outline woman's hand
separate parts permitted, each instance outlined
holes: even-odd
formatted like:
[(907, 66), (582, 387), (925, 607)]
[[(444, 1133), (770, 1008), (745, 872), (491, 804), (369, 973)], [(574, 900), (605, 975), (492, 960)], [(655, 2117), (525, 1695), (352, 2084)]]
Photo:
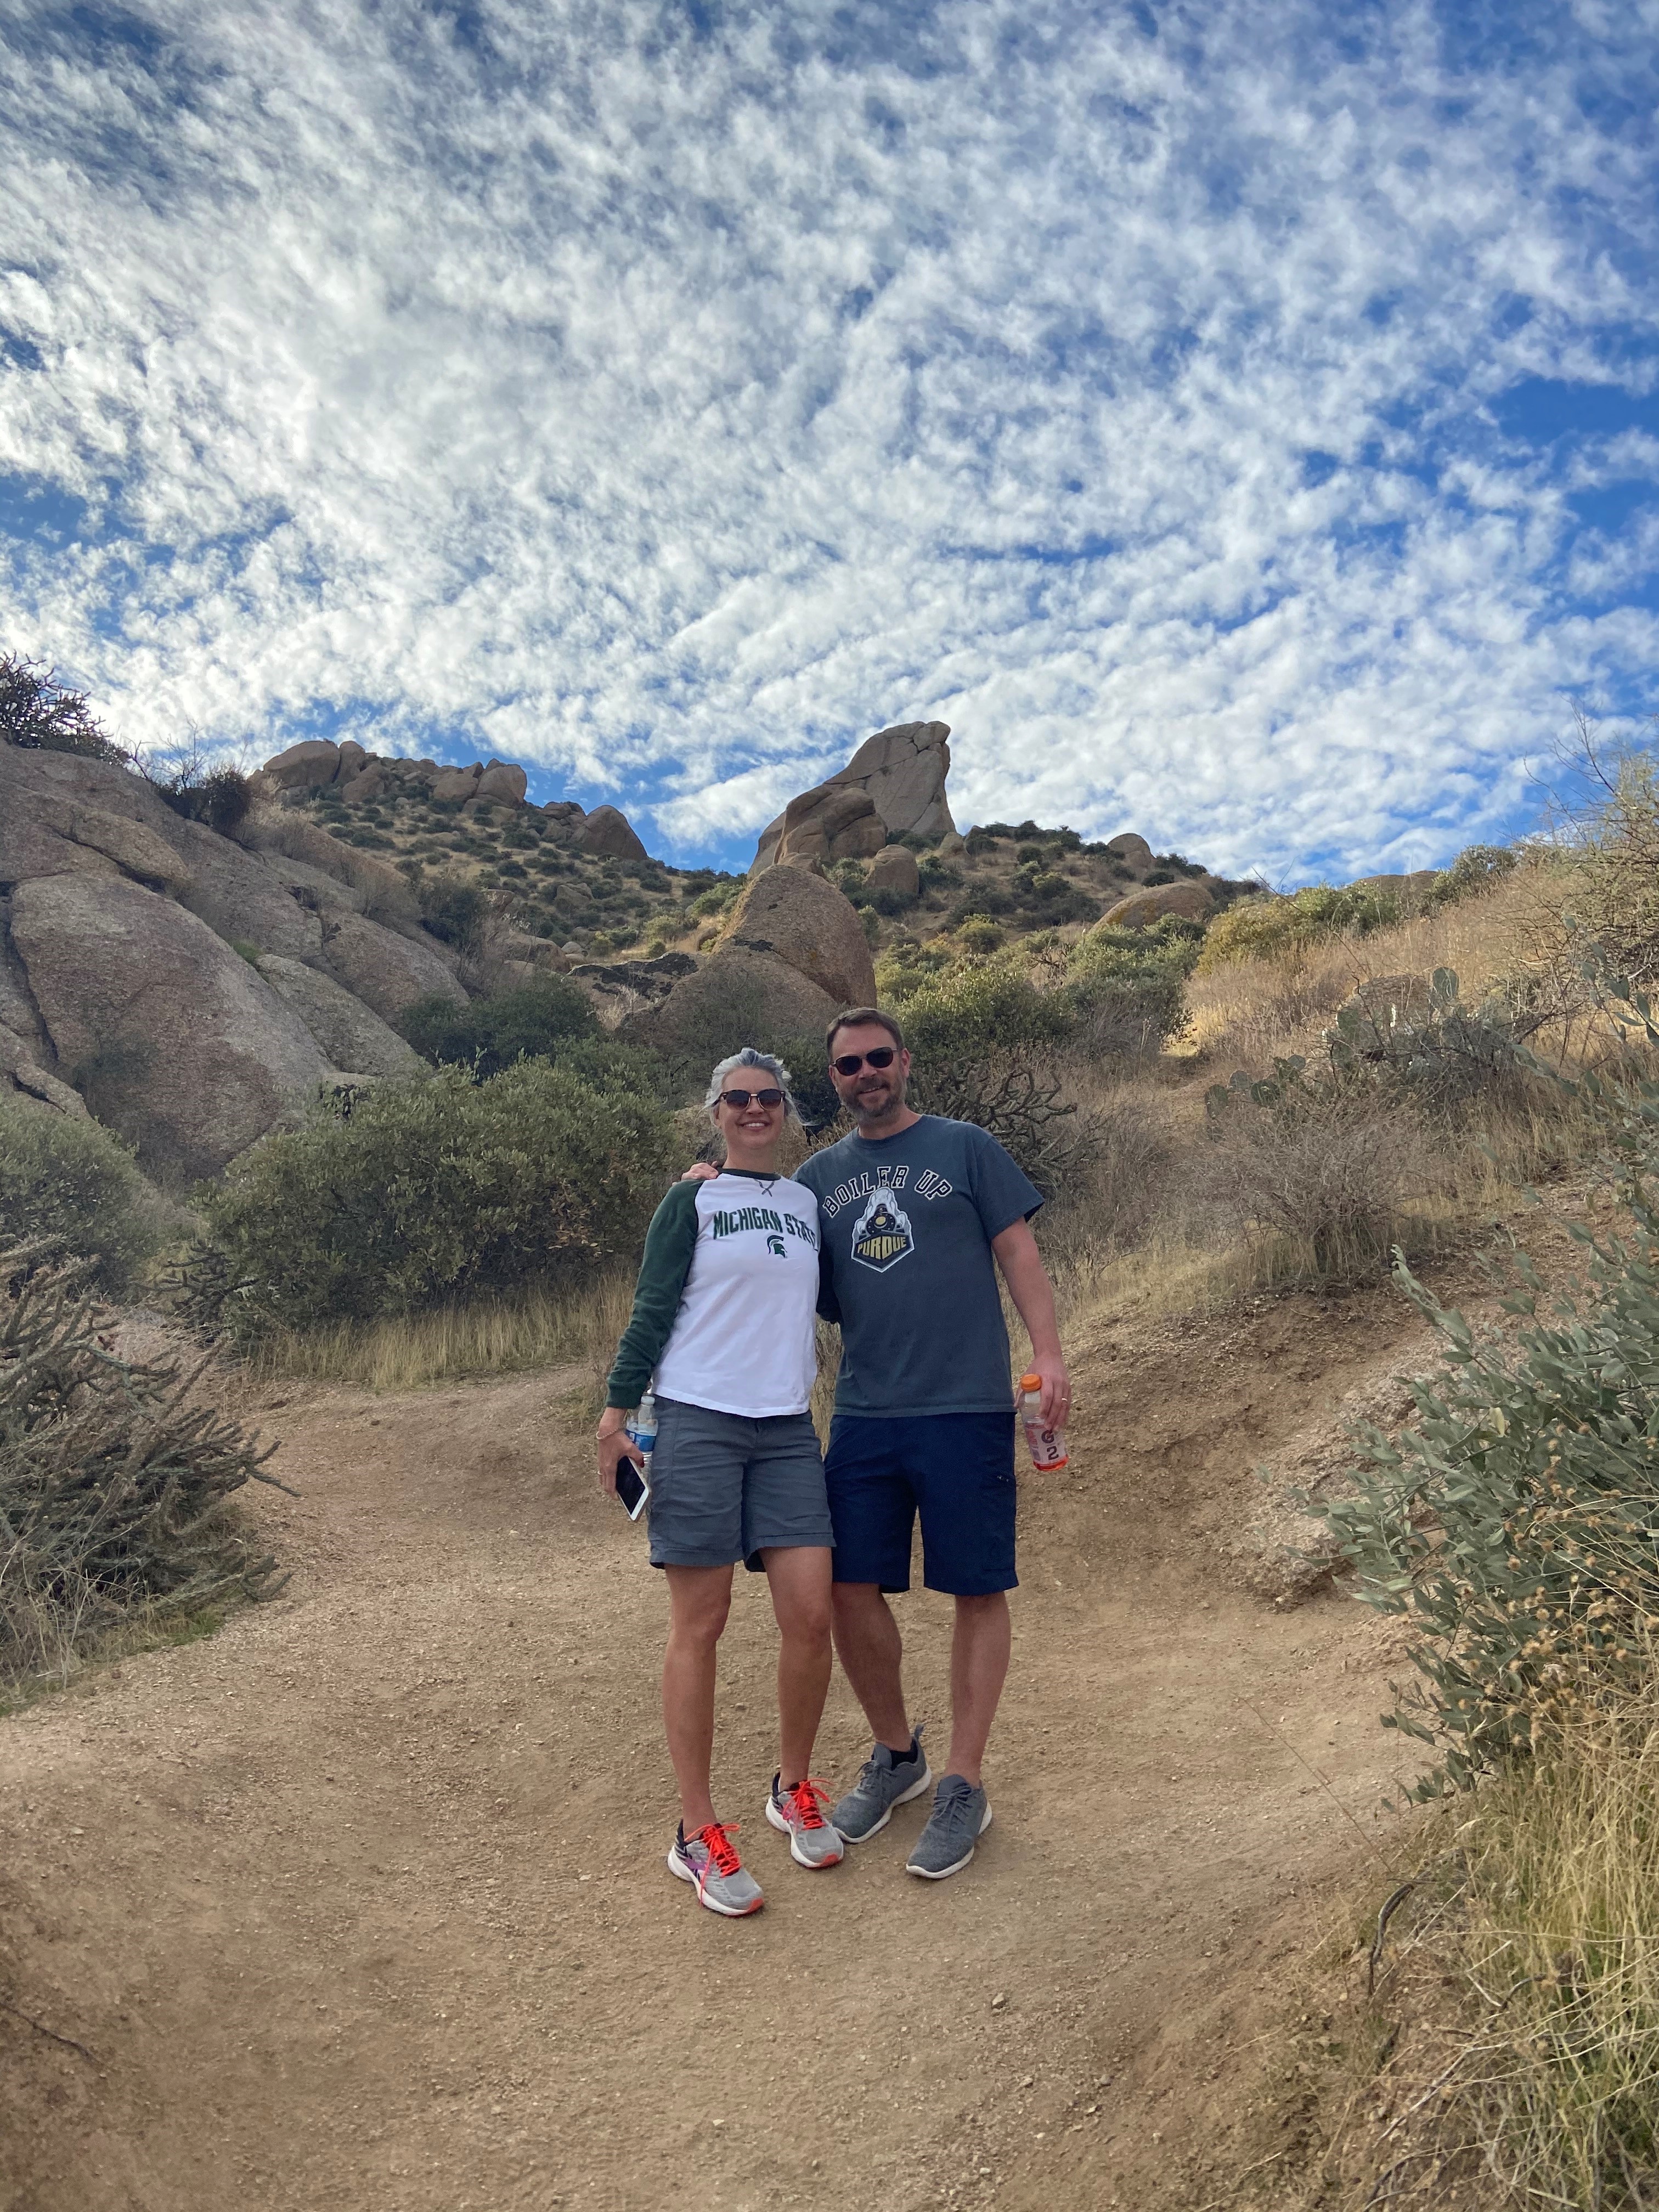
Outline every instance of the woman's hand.
[(598, 1431), (599, 1487), (604, 1494), (616, 1496), (618, 1463), (625, 1455), (644, 1472), (644, 1455), (626, 1434), (627, 1413), (622, 1408), (607, 1407), (601, 1418)]

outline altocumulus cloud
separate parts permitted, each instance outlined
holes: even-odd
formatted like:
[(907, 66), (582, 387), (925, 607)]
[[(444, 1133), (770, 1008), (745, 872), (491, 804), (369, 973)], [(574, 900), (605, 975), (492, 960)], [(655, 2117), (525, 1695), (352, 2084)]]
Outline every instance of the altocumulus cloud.
[(1504, 6), (961, 0), (961, 4), (391, 4), (210, 0), (53, 9), (15, 3), (4, 23), (8, 172), (0, 229), (4, 638), (75, 672), (129, 738), (159, 744), (185, 724), (258, 751), (319, 729), (393, 748), (536, 763), (538, 789), (618, 798), (677, 853), (737, 856), (781, 802), (885, 720), (939, 715), (955, 726), (957, 811), (1139, 829), (1222, 865), (1304, 872), (1425, 860), (1523, 817), (1528, 772), (1583, 694), (1630, 716), (1650, 708), (1659, 597), (1655, 0), (1504, 0)]

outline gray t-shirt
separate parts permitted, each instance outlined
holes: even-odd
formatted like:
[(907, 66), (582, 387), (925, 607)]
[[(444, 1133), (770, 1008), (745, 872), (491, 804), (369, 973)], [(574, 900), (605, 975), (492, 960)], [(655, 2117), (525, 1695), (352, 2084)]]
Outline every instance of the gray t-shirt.
[(974, 1124), (926, 1115), (896, 1136), (872, 1141), (855, 1133), (807, 1159), (795, 1176), (818, 1197), (825, 1296), (819, 1309), (841, 1322), (844, 1351), (836, 1401), (836, 1413), (865, 1417), (1006, 1410), (1011, 1407), (1010, 1352), (990, 1240), (1042, 1205), (1041, 1194), (999, 1142)]

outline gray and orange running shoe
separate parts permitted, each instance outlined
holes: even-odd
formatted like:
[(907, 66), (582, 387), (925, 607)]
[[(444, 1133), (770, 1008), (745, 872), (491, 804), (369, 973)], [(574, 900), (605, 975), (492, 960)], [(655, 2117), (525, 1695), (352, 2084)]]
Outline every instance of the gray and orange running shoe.
[(731, 1838), (738, 1824), (710, 1823), (687, 1838), (682, 1822), (667, 1857), (668, 1868), (676, 1876), (695, 1886), (701, 1904), (723, 1917), (742, 1917), (760, 1910), (765, 1899), (759, 1886), (744, 1867)]
[(791, 1856), (798, 1864), (815, 1871), (837, 1864), (843, 1856), (842, 1840), (836, 1829), (824, 1816), (823, 1808), (828, 1795), (825, 1784), (810, 1777), (786, 1790), (781, 1788), (781, 1775), (775, 1774), (764, 1814), (772, 1827), (789, 1836)]

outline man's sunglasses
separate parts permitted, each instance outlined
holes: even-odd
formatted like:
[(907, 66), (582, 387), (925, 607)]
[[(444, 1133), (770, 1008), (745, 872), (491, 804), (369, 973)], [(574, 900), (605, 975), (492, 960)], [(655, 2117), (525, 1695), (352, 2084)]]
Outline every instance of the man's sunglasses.
[(896, 1048), (886, 1045), (863, 1054), (845, 1054), (836, 1058), (830, 1062), (836, 1073), (845, 1078), (853, 1076), (866, 1065), (873, 1070), (886, 1069), (896, 1057)]
[(721, 1103), (738, 1111), (747, 1108), (753, 1102), (768, 1109), (784, 1103), (784, 1093), (780, 1088), (768, 1087), (754, 1091), (741, 1088), (726, 1090), (720, 1093)]

